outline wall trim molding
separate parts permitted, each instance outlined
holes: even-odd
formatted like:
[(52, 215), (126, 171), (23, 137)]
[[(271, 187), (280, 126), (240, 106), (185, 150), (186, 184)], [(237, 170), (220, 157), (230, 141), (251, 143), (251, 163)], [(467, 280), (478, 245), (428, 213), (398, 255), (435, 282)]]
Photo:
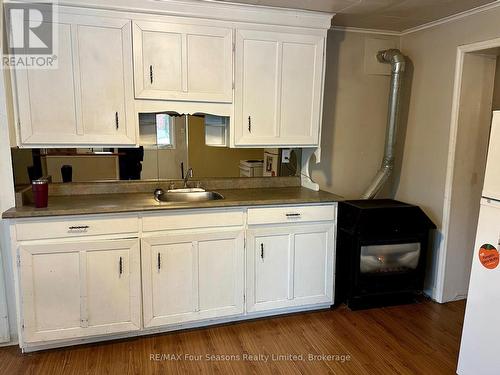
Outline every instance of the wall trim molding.
[[(329, 29), (334, 13), (330, 13), (307, 10), (260, 6), (254, 6), (247, 4), (238, 4), (230, 2), (225, 2), (201, 0), (108, 0), (104, 2), (100, 0), (58, 0), (58, 7), (71, 7), (97, 9), (105, 11), (117, 11), (133, 13), (151, 14), (206, 19), (212, 19), (221, 21), (276, 25), (296, 27), (304, 27), (314, 29)], [(27, 2), (32, 2), (32, 0), (13, 0), (20, 3)]]
[(376, 29), (357, 28), (355, 27), (333, 26), (331, 29), (334, 31), (346, 32), (359, 33), (370, 34), (383, 35), (392, 36), (396, 36), (400, 37), (402, 35), (401, 32), (388, 30)]
[(442, 25), (448, 23), (456, 21), (464, 18), (496, 8), (500, 6), (500, 1), (498, 0), (494, 2), (487, 4), (465, 11), (434, 21), (412, 28), (404, 30), (400, 33), (401, 37), (407, 35)]
[[(411, 28), (400, 31), (396, 31), (380, 29), (359, 28), (355, 27), (334, 26), (331, 28), (335, 31), (339, 31), (361, 33), (397, 36), (401, 37), (409, 35), (445, 24), (457, 21), (464, 18), (500, 7), (500, 0), (496, 0), (494, 3), (487, 4), (465, 11), (430, 22)], [(333, 23), (335, 23), (335, 18), (333, 18)]]
[[(317, 11), (237, 3), (229, 1), (207, 0), (157, 0), (153, 2), (147, 2), (143, 0), (108, 0), (104, 6), (100, 0), (59, 0), (59, 6), (82, 7), (87, 7), (99, 9), (127, 11), (134, 12), (155, 12), (173, 15), (193, 17), (217, 18), (223, 20), (231, 19), (232, 21), (266, 23), (272, 22), (264, 19), (258, 21), (262, 13), (256, 15), (255, 12), (266, 11), (266, 16), (276, 23), (278, 18), (284, 25), (295, 26), (296, 18), (300, 18), (307, 23), (307, 27), (316, 28), (330, 28), (326, 25), (333, 18), (331, 29), (338, 31), (395, 36), (401, 37), (452, 22), (483, 12), (500, 7), (500, 0), (487, 4), (401, 31), (381, 29), (361, 28), (335, 25), (335, 13), (329, 13)], [(17, 2), (29, 2), (33, 0), (13, 0)]]

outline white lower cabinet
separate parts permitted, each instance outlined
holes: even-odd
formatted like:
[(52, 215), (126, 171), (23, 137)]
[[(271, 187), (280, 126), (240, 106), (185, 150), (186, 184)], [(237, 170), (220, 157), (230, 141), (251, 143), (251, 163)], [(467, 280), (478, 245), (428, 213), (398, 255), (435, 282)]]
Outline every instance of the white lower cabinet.
[(220, 228), (216, 231), (198, 232), (187, 234), (167, 234), (142, 238), (142, 269), (143, 281), (144, 327), (153, 327), (242, 314), (244, 309), (244, 230), (224, 230)]
[(141, 326), (140, 252), (138, 238), (127, 240), (109, 240), (31, 244), (20, 244), (19, 249), (19, 274), (21, 290), (23, 340), (28, 343), (33, 343), (57, 340), (61, 340), (139, 330)]
[(313, 205), (264, 207), (198, 211), (182, 210), (140, 217), (119, 215), (96, 217), (81, 216), (68, 218), (31, 219), (12, 222), (11, 229), (18, 241), (13, 248), (17, 253), (17, 277), (21, 347), (28, 351), (80, 342), (90, 342), (107, 337), (128, 336), (134, 331), (147, 332), (180, 329), (184, 327), (260, 315), (284, 313), (300, 308), (321, 308), (333, 303), (334, 263), (335, 205)]
[(309, 305), (333, 303), (334, 257), (334, 223), (318, 224), (309, 224), (305, 223), (280, 226), (265, 226), (249, 229), (247, 233), (248, 246), (247, 251), (247, 311), (252, 312)]

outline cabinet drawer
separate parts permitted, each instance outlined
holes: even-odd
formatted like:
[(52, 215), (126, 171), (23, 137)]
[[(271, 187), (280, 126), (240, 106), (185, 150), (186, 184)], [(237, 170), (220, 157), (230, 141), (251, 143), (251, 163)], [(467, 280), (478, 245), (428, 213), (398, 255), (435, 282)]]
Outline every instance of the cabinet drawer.
[(20, 221), (16, 223), (17, 240), (29, 240), (61, 238), (68, 238), (82, 236), (90, 236), (111, 234), (136, 233), (139, 231), (138, 217), (105, 217), (101, 218), (81, 216), (76, 217), (58, 218), (57, 219), (49, 218), (45, 218), (33, 220)]
[(305, 222), (335, 221), (335, 205), (321, 205), (319, 206), (289, 206), (265, 208), (252, 208), (248, 209), (248, 225), (284, 223)]
[(244, 215), (243, 210), (232, 210), (228, 211), (215, 211), (211, 212), (201, 211), (193, 211), (169, 212), (159, 215), (149, 215), (143, 217), (143, 231), (148, 232), (168, 230), (193, 229), (200, 228), (208, 228), (221, 227), (240, 226), (244, 226)]

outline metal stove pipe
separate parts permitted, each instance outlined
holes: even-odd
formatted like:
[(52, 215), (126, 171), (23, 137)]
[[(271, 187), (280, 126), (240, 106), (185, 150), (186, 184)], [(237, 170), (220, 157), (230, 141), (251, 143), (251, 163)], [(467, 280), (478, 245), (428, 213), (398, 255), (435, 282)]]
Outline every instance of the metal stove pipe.
[(391, 80), (387, 128), (386, 132), (385, 151), (381, 167), (372, 181), (368, 188), (362, 196), (362, 199), (373, 199), (381, 189), (393, 171), (395, 158), (395, 154), (396, 134), (399, 121), (401, 92), (406, 64), (405, 56), (397, 49), (388, 49), (390, 50), (380, 51), (377, 55), (378, 60), (382, 63), (387, 63), (391, 64)]

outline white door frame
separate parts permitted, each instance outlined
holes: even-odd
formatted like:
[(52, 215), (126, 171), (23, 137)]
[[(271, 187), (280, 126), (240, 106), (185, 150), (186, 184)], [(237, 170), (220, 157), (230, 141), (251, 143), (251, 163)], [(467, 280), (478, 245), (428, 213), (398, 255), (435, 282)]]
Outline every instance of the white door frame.
[(444, 296), (444, 287), (446, 267), (446, 259), (448, 243), (448, 235), (450, 230), (451, 208), (453, 184), (453, 178), (455, 170), (455, 161), (459, 121), (459, 114), (463, 72), (465, 54), (485, 50), (487, 49), (500, 47), (500, 38), (459, 46), (457, 50), (455, 72), (453, 97), (448, 154), (444, 200), (443, 211), (443, 239), (439, 247), (438, 264), (435, 283), (435, 290), (433, 298), (440, 303), (447, 302), (443, 300)]

